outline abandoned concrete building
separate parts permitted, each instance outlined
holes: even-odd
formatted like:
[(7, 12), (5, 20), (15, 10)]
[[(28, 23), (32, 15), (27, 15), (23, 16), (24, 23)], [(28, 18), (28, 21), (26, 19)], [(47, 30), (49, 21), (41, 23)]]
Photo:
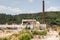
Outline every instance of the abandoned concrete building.
[(9, 25), (8, 24), (0, 25), (0, 29), (9, 29), (13, 30), (18, 29), (24, 29), (26, 26), (31, 28), (32, 29), (45, 30), (46, 28), (46, 24), (41, 24), (37, 21), (34, 19), (23, 19), (22, 22), (23, 23), (19, 25), (15, 24)]
[(25, 25), (31, 28), (43, 30), (47, 29), (46, 28), (46, 24), (40, 24), (40, 22), (39, 22), (34, 19), (23, 19), (22, 21), (22, 25)]

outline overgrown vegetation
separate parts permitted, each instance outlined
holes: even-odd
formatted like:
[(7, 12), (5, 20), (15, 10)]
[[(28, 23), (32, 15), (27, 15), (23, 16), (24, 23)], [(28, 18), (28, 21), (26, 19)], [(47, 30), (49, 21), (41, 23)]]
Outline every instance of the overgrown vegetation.
[(33, 38), (33, 34), (29, 31), (27, 30), (23, 30), (21, 31), (17, 34), (12, 34), (14, 35), (10, 36), (10, 40), (31, 40), (29, 39)]
[[(20, 24), (22, 21), (22, 19), (35, 19), (41, 23), (42, 21), (42, 13), (33, 13), (31, 14), (22, 14), (16, 15), (12, 15), (0, 14), (0, 24), (6, 24), (6, 23), (10, 24), (15, 23)], [(45, 23), (51, 25), (60, 25), (60, 12), (45, 12)]]
[(31, 30), (23, 30), (21, 31), (17, 34), (14, 34), (9, 37), (1, 38), (0, 39), (3, 40), (31, 40), (35, 34), (41, 36), (43, 35), (44, 36), (48, 33), (45, 31), (35, 31), (31, 32)]
[(8, 40), (8, 38), (3, 38), (3, 40)]
[(45, 36), (47, 33), (47, 31), (40, 31), (36, 30), (32, 32), (34, 33), (32, 34), (37, 35), (41, 35)]

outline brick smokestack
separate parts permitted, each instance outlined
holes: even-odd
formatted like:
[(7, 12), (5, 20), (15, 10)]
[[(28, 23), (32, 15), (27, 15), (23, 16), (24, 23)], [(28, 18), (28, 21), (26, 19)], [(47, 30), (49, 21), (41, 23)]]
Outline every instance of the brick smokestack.
[(44, 0), (42, 2), (42, 24), (46, 23), (45, 22), (44, 14), (45, 10)]

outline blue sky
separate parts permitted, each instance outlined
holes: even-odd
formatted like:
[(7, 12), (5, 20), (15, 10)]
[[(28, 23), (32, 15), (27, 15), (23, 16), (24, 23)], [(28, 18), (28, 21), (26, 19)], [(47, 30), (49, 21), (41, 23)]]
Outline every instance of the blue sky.
[[(12, 14), (13, 15), (24, 13), (34, 13), (37, 12), (35, 13), (40, 12), (42, 11), (42, 0), (0, 0), (0, 13)], [(60, 11), (60, 0), (45, 0), (45, 11)]]

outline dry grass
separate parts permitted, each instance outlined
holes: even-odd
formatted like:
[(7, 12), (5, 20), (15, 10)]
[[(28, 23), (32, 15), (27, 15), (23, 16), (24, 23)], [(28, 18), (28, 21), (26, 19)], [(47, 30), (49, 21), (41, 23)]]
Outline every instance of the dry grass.
[(60, 32), (60, 27), (57, 27), (57, 31)]

